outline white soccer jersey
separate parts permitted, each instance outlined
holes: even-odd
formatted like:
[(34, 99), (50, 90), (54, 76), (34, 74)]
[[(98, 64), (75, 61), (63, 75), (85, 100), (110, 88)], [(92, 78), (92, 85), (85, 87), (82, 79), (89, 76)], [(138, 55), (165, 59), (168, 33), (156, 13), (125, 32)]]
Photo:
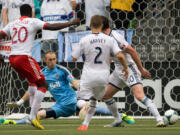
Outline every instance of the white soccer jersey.
[(35, 11), (34, 6), (34, 4), (33, 0), (3, 0), (3, 8), (7, 8), (8, 10), (8, 22), (11, 22), (16, 20), (20, 18), (20, 6), (24, 4), (28, 4), (31, 5), (33, 12)]
[(86, 21), (86, 26), (90, 26), (90, 21), (92, 16), (96, 15), (100, 15), (108, 17), (108, 12), (106, 11), (106, 7), (110, 5), (110, 0), (85, 0), (85, 5)]
[(47, 23), (44, 22), (40, 20), (35, 18), (21, 17), (21, 18), (8, 24), (5, 28), (3, 28), (1, 32), (5, 34), (6, 35), (10, 35), (12, 39), (12, 43), (10, 56), (11, 55), (27, 55), (31, 56), (32, 55), (31, 52), (34, 42), (35, 35), (37, 31), (38, 30), (43, 28)]
[[(67, 0), (53, 0), (55, 1), (51, 0), (44, 0), (41, 7), (41, 16), (43, 21), (50, 23), (64, 22), (68, 22), (73, 16), (73, 11), (71, 5), (70, 7), (70, 2)], [(56, 31), (43, 30), (42, 33), (42, 39), (44, 40), (53, 39), (57, 39), (57, 36), (59, 31), (60, 30)], [(68, 28), (64, 28), (66, 29), (62, 29), (61, 31), (68, 31)]]
[[(125, 55), (126, 59), (127, 65), (134, 64), (135, 63), (130, 54), (124, 52), (126, 48), (127, 48), (129, 44), (122, 35), (117, 32), (113, 30), (112, 30), (110, 34), (110, 36), (114, 38), (117, 42), (119, 46), (122, 50), (122, 53)], [(113, 61), (115, 62), (115, 67), (119, 69), (122, 69), (122, 65), (119, 60), (115, 57), (113, 57)]]
[(98, 33), (100, 34), (91, 34), (84, 37), (80, 40), (79, 47), (78, 47), (72, 51), (72, 56), (78, 59), (83, 53), (85, 56), (85, 60), (82, 74), (80, 83), (83, 84), (91, 84), (92, 87), (93, 83), (95, 85), (103, 84), (107, 83), (110, 72), (110, 59), (111, 55), (113, 55), (117, 54), (120, 50), (116, 41), (112, 38), (102, 33)]

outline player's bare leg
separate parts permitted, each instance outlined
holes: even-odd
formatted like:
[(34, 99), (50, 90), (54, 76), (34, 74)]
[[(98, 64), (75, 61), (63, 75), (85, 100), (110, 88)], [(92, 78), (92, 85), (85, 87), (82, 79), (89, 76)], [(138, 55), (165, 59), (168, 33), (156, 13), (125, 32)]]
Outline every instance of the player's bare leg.
[[(29, 100), (29, 93), (30, 92), (26, 91), (22, 98), (18, 101), (16, 102), (8, 102), (6, 105), (6, 107), (11, 108), (15, 108), (20, 106), (25, 102), (28, 100)], [(30, 87), (30, 86), (29, 85), (29, 87)], [(29, 88), (28, 87), (28, 89), (29, 89)]]
[[(127, 115), (123, 113), (119, 113), (118, 111), (117, 106), (115, 103), (113, 106), (113, 103), (110, 107), (108, 104), (106, 104), (108, 107), (111, 113), (112, 113), (114, 112), (115, 122), (108, 125), (104, 125), (106, 126), (110, 127), (109, 126), (113, 127), (116, 126), (121, 126), (121, 123), (119, 122), (117, 123), (119, 124), (115, 124), (117, 120), (118, 121), (119, 121), (119, 118), (120, 115), (120, 117), (123, 121), (124, 121), (129, 124), (134, 124), (135, 122), (133, 117), (129, 116), (127, 116)], [(106, 87), (105, 95), (104, 95), (103, 99), (107, 101), (110, 100), (112, 100), (114, 95), (119, 91), (119, 90), (120, 89), (115, 86), (111, 84), (108, 84)], [(111, 109), (113, 110), (110, 110)]]
[(120, 117), (116, 103), (114, 99), (113, 100), (113, 95), (118, 92), (118, 89), (115, 87), (109, 84), (106, 86), (105, 96), (104, 94), (103, 100), (105, 101), (105, 102), (108, 108), (111, 112), (115, 119), (116, 120), (112, 123), (104, 126), (107, 127), (117, 127), (122, 126), (121, 123), (123, 122), (121, 118)]
[(162, 127), (166, 126), (164, 124), (164, 122), (158, 111), (156, 106), (155, 105), (152, 100), (145, 96), (143, 88), (143, 85), (142, 84), (139, 84), (132, 86), (131, 89), (135, 97), (141, 102), (145, 105), (146, 105), (149, 110), (153, 115), (156, 119), (157, 123), (157, 127)]
[(40, 110), (42, 111), (38, 111), (37, 115), (39, 118), (41, 120), (46, 118), (46, 111), (44, 110)]
[(110, 84), (109, 83), (106, 87), (105, 95), (104, 95), (103, 99), (106, 100), (110, 99), (117, 93), (119, 89), (115, 87)]
[(32, 83), (30, 85), (29, 83), (28, 91), (26, 91), (22, 98), (18, 101), (16, 102), (11, 102), (7, 103), (6, 107), (7, 106), (9, 108), (14, 108), (18, 107), (24, 103), (25, 102), (29, 100), (30, 100), (30, 106), (32, 106), (32, 103), (34, 99), (34, 95), (36, 90), (37, 90), (37, 85)]

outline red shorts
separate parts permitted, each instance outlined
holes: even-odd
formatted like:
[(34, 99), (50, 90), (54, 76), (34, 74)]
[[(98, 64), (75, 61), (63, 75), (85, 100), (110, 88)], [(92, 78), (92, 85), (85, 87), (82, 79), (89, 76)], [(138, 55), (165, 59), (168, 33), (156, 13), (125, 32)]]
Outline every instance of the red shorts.
[(21, 77), (26, 78), (30, 82), (28, 83), (33, 83), (37, 84), (41, 83), (45, 81), (45, 78), (41, 71), (41, 70), (38, 64), (35, 59), (34, 60), (31, 56), (25, 55), (11, 55), (9, 58), (10, 64)]

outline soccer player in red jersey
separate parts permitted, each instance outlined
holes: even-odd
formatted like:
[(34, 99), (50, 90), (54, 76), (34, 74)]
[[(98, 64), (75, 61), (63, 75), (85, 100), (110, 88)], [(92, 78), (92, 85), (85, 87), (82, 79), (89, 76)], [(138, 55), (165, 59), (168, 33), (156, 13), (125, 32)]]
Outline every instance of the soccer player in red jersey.
[[(38, 128), (43, 130), (44, 128), (40, 123), (39, 119), (36, 115), (40, 107), (41, 102), (43, 99), (48, 86), (43, 75), (39, 66), (35, 59), (32, 58), (31, 50), (32, 50), (34, 39), (36, 33), (39, 29), (50, 30), (57, 30), (65, 28), (74, 25), (79, 24), (79, 19), (74, 19), (73, 21), (65, 23), (61, 23), (49, 24), (40, 20), (36, 18), (31, 18), (32, 16), (32, 9), (30, 5), (26, 4), (25, 4), (20, 7), (20, 11), (21, 17), (17, 20), (14, 21), (10, 23), (4, 28), (0, 31), (0, 39), (10, 35), (12, 39), (12, 43), (11, 50), (12, 48), (9, 58), (10, 64), (18, 74), (22, 77), (27, 79), (29, 83), (30, 94), (30, 98), (31, 98), (33, 102), (32, 103), (30, 115), (29, 119), (31, 120), (32, 125)], [(37, 87), (35, 87), (31, 84), (36, 84)]]

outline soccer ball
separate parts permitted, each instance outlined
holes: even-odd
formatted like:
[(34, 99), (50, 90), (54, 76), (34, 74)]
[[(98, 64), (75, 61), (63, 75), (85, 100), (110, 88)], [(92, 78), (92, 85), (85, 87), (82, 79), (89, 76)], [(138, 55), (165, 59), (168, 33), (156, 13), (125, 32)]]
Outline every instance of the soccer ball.
[(168, 110), (165, 112), (165, 113), (163, 118), (166, 125), (167, 124), (172, 125), (176, 123), (178, 119), (178, 117), (179, 117), (177, 112), (174, 110), (170, 110), (172, 109)]

